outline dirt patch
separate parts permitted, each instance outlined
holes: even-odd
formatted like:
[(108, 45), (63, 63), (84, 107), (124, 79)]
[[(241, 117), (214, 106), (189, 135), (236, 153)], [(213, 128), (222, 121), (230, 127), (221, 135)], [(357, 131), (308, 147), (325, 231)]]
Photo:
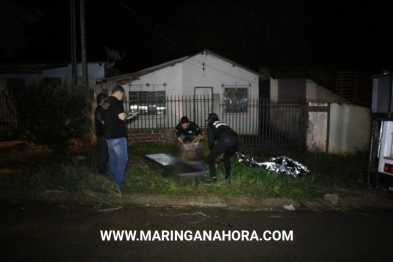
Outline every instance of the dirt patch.
[(32, 173), (43, 168), (52, 168), (56, 169), (66, 165), (74, 164), (73, 161), (73, 156), (81, 153), (86, 154), (91, 153), (93, 149), (91, 149), (85, 146), (77, 145), (72, 145), (66, 155), (54, 155), (49, 150), (39, 146), (19, 140), (7, 141), (0, 142), (0, 180), (1, 188), (8, 188), (12, 186), (16, 180), (24, 176), (27, 176)]

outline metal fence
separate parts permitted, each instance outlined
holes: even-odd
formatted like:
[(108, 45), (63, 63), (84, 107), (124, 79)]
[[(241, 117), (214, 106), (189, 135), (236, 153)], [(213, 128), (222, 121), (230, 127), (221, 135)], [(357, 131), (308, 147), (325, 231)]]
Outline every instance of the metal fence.
[(6, 139), (6, 138), (14, 136), (16, 134), (17, 126), (17, 120), (16, 113), (13, 106), (12, 99), (9, 98), (5, 93), (1, 92), (0, 93), (0, 139)]
[[(157, 96), (153, 99), (144, 101), (124, 101), (125, 108), (140, 111), (140, 114), (135, 118), (127, 122), (127, 129), (135, 130), (174, 129), (179, 122), (182, 116), (188, 116), (188, 118), (196, 123), (202, 128), (206, 128), (207, 124), (206, 120), (210, 112), (216, 112), (220, 119), (224, 121), (239, 134), (242, 146), (254, 151), (302, 151), (306, 149), (306, 138), (308, 118), (308, 106), (306, 102), (302, 101), (271, 101), (267, 99), (250, 99), (239, 101), (238, 105), (232, 101), (219, 100), (208, 96), (198, 95), (200, 96)], [(0, 95), (0, 138), (4, 139), (5, 137), (14, 135), (17, 127), (17, 123), (16, 112), (13, 110), (11, 101), (6, 97)]]
[(209, 113), (212, 112), (213, 99), (207, 96), (166, 96), (158, 100), (148, 101), (140, 101), (136, 102), (132, 101), (124, 101), (124, 106), (127, 110), (134, 111), (139, 111), (140, 113), (138, 117), (127, 123), (127, 127), (129, 130), (154, 129), (174, 129), (179, 122), (182, 116), (187, 116), (192, 121), (197, 123), (201, 127), (206, 127), (205, 121)]
[(239, 134), (242, 142), (242, 146), (250, 148), (256, 151), (263, 150), (275, 151), (286, 150), (301, 151), (306, 149), (306, 137), (308, 118), (308, 107), (306, 101), (271, 101), (267, 99), (247, 99), (247, 102), (241, 101), (241, 107), (237, 107), (227, 101), (217, 101), (208, 96), (167, 96), (153, 101), (124, 101), (125, 107), (134, 111), (140, 111), (140, 114), (134, 119), (128, 122), (127, 126), (129, 130), (154, 129), (174, 129), (179, 122), (182, 116), (186, 116), (203, 128), (207, 127), (206, 119), (209, 113), (214, 111), (218, 114), (220, 119), (224, 121)]

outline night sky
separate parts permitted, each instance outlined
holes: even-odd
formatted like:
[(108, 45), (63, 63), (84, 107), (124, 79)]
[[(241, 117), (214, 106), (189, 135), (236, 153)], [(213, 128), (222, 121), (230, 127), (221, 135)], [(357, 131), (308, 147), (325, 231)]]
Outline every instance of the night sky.
[[(188, 55), (193, 55), (204, 49), (209, 49), (214, 52), (255, 70), (260, 66), (305, 66), (334, 68), (348, 70), (371, 68), (377, 70), (392, 69), (393, 55), (393, 3), (389, 1), (375, 1), (293, 0), (289, 1), (277, 0), (242, 1), (224, 0), (193, 0), (142, 1), (108, 0), (86, 0), (87, 61), (108, 61), (105, 46), (121, 54), (126, 53), (122, 61), (116, 62), (115, 68), (131, 72)], [(41, 10), (46, 16), (28, 32), (33, 34), (33, 39), (26, 48), (7, 61), (30, 62), (62, 62), (71, 60), (70, 19), (70, 1), (15, 0), (15, 1)], [(78, 50), (78, 60), (80, 60), (80, 42), (79, 22), (77, 20)], [(77, 0), (77, 15), (79, 20), (79, 0)]]

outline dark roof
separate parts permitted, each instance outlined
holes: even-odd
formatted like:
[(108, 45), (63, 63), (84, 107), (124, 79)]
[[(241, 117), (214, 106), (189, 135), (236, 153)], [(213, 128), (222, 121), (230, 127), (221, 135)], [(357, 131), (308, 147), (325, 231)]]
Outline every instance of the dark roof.
[(269, 75), (272, 79), (307, 79), (311, 80), (324, 87), (330, 89), (328, 90), (334, 91), (336, 82), (337, 72), (333, 70), (325, 69), (321, 68), (301, 67), (260, 67), (259, 71), (263, 74)]
[(1, 64), (0, 65), (0, 73), (7, 74), (31, 74), (42, 73), (43, 70), (51, 69), (55, 68), (59, 68), (68, 66), (68, 64), (66, 63), (3, 63)]

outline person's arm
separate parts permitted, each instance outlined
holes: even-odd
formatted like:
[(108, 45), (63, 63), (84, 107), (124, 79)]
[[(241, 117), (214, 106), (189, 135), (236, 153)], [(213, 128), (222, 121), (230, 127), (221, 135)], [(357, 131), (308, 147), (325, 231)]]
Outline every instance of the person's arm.
[(196, 129), (195, 133), (197, 136), (201, 136), (202, 135), (202, 131), (198, 125), (196, 125)]
[(102, 118), (101, 110), (102, 110), (101, 106), (100, 106), (98, 107), (97, 107), (95, 112), (96, 118), (95, 122), (96, 121), (100, 121), (104, 126), (104, 122)]
[(127, 116), (127, 113), (125, 112), (121, 112), (123, 113), (118, 114), (118, 118), (123, 121), (126, 120)]
[(178, 124), (175, 128), (176, 132), (177, 140), (180, 144), (184, 144), (183, 139), (182, 141), (180, 134), (181, 136), (180, 132), (181, 133), (179, 129), (180, 128), (181, 128)]
[(118, 113), (118, 118), (123, 121), (126, 120), (126, 119), (128, 115), (124, 110), (123, 103), (120, 101), (119, 101), (116, 103), (117, 109), (116, 111), (120, 113)]

